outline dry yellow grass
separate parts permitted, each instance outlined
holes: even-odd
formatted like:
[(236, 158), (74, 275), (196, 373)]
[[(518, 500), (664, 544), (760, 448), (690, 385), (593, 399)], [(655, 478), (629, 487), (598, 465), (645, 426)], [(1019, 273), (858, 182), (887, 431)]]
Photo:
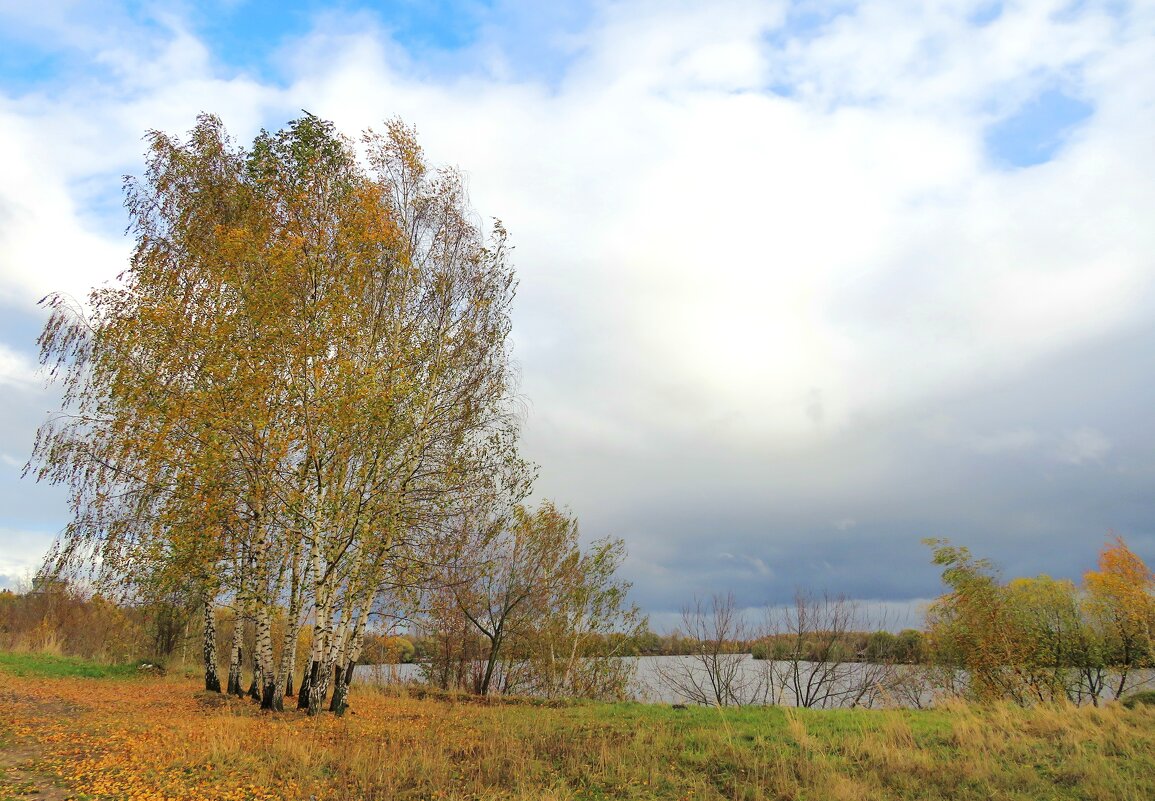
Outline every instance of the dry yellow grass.
[(0, 676), (0, 749), (32, 758), (18, 770), (0, 774), (0, 798), (16, 798), (29, 789), (28, 775), (58, 786), (56, 798), (165, 800), (348, 799), (833, 799), (837, 801), (888, 799), (1155, 799), (1155, 713), (1144, 709), (975, 709), (960, 705), (932, 711), (681, 710), (631, 704), (581, 704), (557, 707), (471, 703), (398, 697), (366, 690), (355, 694), (351, 716), (264, 715), (247, 701), (200, 693), (194, 681), (183, 678), (107, 679)]

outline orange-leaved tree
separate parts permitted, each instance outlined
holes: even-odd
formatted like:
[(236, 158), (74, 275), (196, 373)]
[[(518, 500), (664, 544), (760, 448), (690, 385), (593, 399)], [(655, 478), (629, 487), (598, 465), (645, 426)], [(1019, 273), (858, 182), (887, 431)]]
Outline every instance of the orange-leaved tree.
[(968, 548), (952, 546), (945, 539), (925, 540), (933, 549), (934, 563), (943, 567), (942, 578), (950, 591), (935, 601), (928, 610), (928, 638), (938, 660), (966, 670), (969, 675), (968, 690), (976, 699), (984, 701), (1007, 697), (1023, 702), (1022, 688), (1015, 675), (1015, 666), (1021, 663), (1021, 653), (1024, 648), (1007, 595), (990, 560), (973, 558)]
[(1155, 598), (1151, 595), (1155, 585), (1155, 576), (1140, 558), (1127, 546), (1122, 537), (1116, 536), (1113, 542), (1105, 545), (1099, 555), (1098, 570), (1085, 572), (1084, 583), (1088, 616), (1104, 641), (1107, 663), (1114, 671), (1114, 696), (1119, 697), (1126, 691), (1136, 669), (1150, 666), (1153, 660), (1152, 627), (1155, 622)]

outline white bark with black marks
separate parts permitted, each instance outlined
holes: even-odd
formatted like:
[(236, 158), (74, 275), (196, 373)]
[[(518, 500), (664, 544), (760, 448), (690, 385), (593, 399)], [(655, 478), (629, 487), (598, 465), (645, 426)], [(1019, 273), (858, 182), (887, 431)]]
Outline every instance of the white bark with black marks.
[(215, 611), (212, 599), (206, 599), (204, 606), (203, 656), (205, 675), (205, 689), (209, 692), (221, 692), (221, 686), (217, 663)]

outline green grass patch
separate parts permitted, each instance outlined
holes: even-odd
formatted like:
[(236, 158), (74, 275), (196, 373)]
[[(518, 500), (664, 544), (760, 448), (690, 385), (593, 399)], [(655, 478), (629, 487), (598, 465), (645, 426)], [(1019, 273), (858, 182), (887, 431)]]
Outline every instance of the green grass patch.
[(0, 652), (0, 671), (22, 677), (77, 677), (100, 678), (124, 678), (136, 676), (138, 672), (137, 664), (103, 664), (75, 657), (69, 657), (43, 653), (15, 652)]

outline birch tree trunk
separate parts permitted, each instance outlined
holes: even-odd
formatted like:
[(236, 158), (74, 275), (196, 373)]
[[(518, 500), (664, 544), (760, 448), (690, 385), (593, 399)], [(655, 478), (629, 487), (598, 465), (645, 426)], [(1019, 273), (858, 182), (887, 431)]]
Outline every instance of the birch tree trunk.
[(348, 693), (356, 663), (360, 656), (363, 642), (364, 626), (368, 618), (368, 613), (374, 594), (373, 584), (362, 596), (360, 605), (352, 621), (352, 626), (342, 641), (342, 652), (337, 655), (334, 661), (334, 690), (329, 710), (341, 716), (347, 707)]
[(307, 709), (311, 698), (311, 689), (317, 673), (318, 663), (311, 655), (309, 662), (306, 664), (302, 679), (297, 695), (297, 709)]
[(284, 697), (293, 695), (293, 677), (296, 667), (296, 653), (301, 624), (299, 619), (303, 592), (299, 568), (300, 548), (296, 546), (290, 558), (290, 597), (283, 640), (281, 658), (275, 678), (277, 688), (274, 695), (273, 704), (278, 711), (282, 711), (284, 707)]
[(205, 674), (205, 691), (218, 693), (222, 690), (217, 666), (215, 611), (212, 599), (205, 599), (204, 609), (203, 655)]
[[(326, 662), (326, 654), (333, 636), (331, 596), (328, 588), (324, 588), (324, 594), (318, 604), (314, 623), (313, 638), (309, 668), (298, 698), (298, 708), (307, 708), (310, 715), (314, 715), (322, 711), (328, 688), (328, 674), (329, 666)], [(308, 687), (304, 686), (307, 681)]]
[(262, 666), (260, 660), (260, 651), (258, 647), (254, 647), (252, 658), (252, 676), (250, 685), (246, 695), (253, 700), (260, 701), (261, 698), (259, 689), (262, 672)]
[(310, 688), (310, 695), (308, 711), (310, 715), (314, 715), (324, 710), (324, 703), (327, 696), (331, 677), (331, 673), (345, 647), (348, 634), (351, 611), (347, 607), (342, 615), (340, 624), (333, 631), (330, 619), (329, 647), (325, 649), (320, 663), (317, 667), (316, 676)]
[(349, 690), (356, 665), (362, 652), (364, 635), (363, 630), (359, 630), (354, 636), (352, 645), (346, 657), (344, 670), (339, 672), (336, 679), (336, 685), (330, 710), (340, 717), (347, 710)]
[(243, 656), (243, 620), (239, 615), (234, 618), (234, 627), (231, 647), (227, 689), (228, 694), (242, 697), (244, 693), (241, 683), (241, 676)]
[[(259, 690), (262, 709), (283, 711), (283, 697), (278, 691), (282, 687), (273, 668), (274, 660), (271, 625), (271, 612), (268, 604), (262, 603), (257, 616), (257, 635), (255, 648), (259, 665), (259, 677), (254, 677)], [(277, 702), (282, 702), (278, 710)]]
[(300, 629), (300, 625), (296, 618), (296, 614), (291, 613), (286, 625), (286, 630), (282, 645), (282, 651), (280, 663), (277, 672), (276, 681), (278, 686), (276, 702), (278, 710), (283, 709), (284, 698), (293, 696), (293, 680), (296, 667), (296, 652)]
[(284, 705), (284, 697), (292, 695), (293, 675), (296, 668), (296, 650), (300, 630), (299, 615), (299, 596), (295, 596), (291, 601), (286, 621), (286, 627), (282, 643), (281, 659), (275, 675), (272, 679), (275, 685), (272, 703), (274, 710), (283, 711)]
[(256, 626), (256, 620), (254, 614), (254, 644), (251, 662), (252, 676), (249, 688), (247, 694), (250, 699), (260, 702), (261, 698), (260, 689), (262, 676), (264, 667), (261, 661), (261, 653), (258, 640)]
[(314, 541), (309, 562), (309, 573), (313, 586), (314, 618), (309, 660), (305, 668), (297, 697), (297, 709), (310, 709), (312, 689), (318, 678), (318, 671), (326, 641), (326, 623), (331, 619), (331, 602), (333, 594), (324, 571), (320, 543)]

